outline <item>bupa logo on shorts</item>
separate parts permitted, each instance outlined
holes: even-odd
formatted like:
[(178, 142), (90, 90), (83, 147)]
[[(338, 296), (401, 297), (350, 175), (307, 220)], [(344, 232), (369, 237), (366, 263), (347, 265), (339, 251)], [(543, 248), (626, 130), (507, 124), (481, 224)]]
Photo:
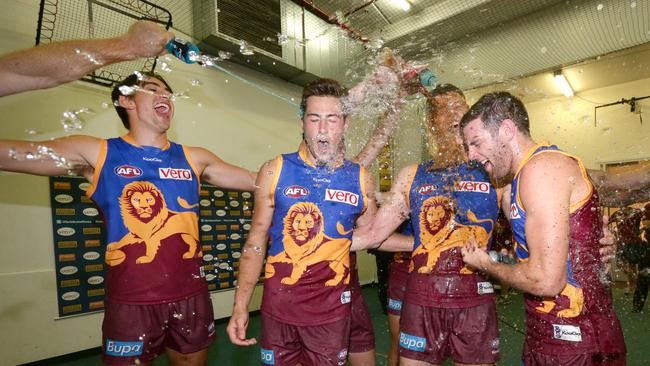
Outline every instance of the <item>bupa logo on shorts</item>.
[(291, 185), (293, 186), (286, 187), (283, 192), (283, 193), (286, 197), (295, 198), (299, 198), (303, 197), (308, 196), (310, 192), (307, 188), (297, 185)]
[(426, 345), (426, 338), (419, 337), (402, 332), (400, 332), (400, 343), (399, 341), (400, 346), (406, 349), (419, 352), (424, 352)]
[(273, 350), (272, 350), (261, 348), (261, 362), (266, 365), (274, 365), (275, 363)]
[(122, 165), (115, 168), (114, 171), (115, 174), (121, 177), (130, 178), (141, 176), (143, 173), (141, 169), (137, 167), (128, 165)]
[(490, 185), (486, 182), (464, 181), (454, 182), (454, 190), (458, 192), (469, 192), (486, 193), (490, 193)]
[(214, 322), (211, 322), (208, 326), (207, 331), (208, 329), (208, 336), (210, 336), (215, 333), (215, 326)]
[(325, 200), (330, 201), (343, 203), (354, 206), (357, 206), (359, 202), (359, 195), (351, 192), (341, 190), (331, 189), (326, 189), (326, 195)]
[(570, 325), (561, 325), (553, 324), (553, 330), (554, 338), (557, 339), (564, 340), (572, 342), (582, 342), (581, 330), (579, 327)]
[(159, 168), (159, 176), (161, 179), (184, 180), (192, 180), (192, 175), (190, 169), (183, 169), (167, 167), (168, 168)]
[(432, 184), (426, 184), (419, 186), (417, 189), (417, 193), (422, 195), (426, 195), (433, 192), (437, 190), (437, 186)]
[(143, 341), (135, 342), (119, 341), (115, 341), (107, 339), (106, 343), (105, 354), (111, 356), (121, 357), (138, 356), (142, 355), (143, 349)]
[(390, 299), (389, 297), (388, 304), (388, 308), (392, 310), (399, 311), (401, 311), (402, 307), (402, 301), (394, 299)]
[(345, 292), (341, 293), (340, 300), (342, 304), (345, 304), (350, 303), (351, 299), (351, 291), (347, 290), (349, 291), (343, 291)]
[(513, 219), (517, 219), (521, 218), (520, 214), (517, 207), (515, 203), (512, 203), (511, 205), (510, 214), (510, 218)]

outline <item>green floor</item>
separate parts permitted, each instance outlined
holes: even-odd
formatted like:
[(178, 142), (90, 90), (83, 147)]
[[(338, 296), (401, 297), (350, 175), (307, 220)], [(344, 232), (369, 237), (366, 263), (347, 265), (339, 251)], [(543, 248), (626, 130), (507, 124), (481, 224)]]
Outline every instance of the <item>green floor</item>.
[[(624, 329), (626, 342), (628, 350), (628, 365), (650, 365), (650, 356), (648, 352), (650, 344), (650, 304), (646, 305), (646, 314), (640, 313), (630, 313), (631, 303), (631, 297), (623, 295), (623, 289), (615, 289), (615, 308)], [(523, 308), (521, 295), (514, 295), (510, 303), (499, 303), (498, 310), (500, 319), (501, 351), (502, 359), (498, 365), (520, 365), (520, 357), (523, 341)], [(217, 324), (218, 339), (209, 350), (209, 365), (220, 366), (231, 366), (260, 365), (259, 356), (259, 347), (244, 348), (231, 345), (227, 339), (225, 332), (226, 322), (220, 320)], [(375, 288), (366, 286), (363, 291), (365, 298), (368, 303), (373, 319), (377, 341), (377, 365), (386, 365), (386, 355), (389, 344), (389, 336), (385, 317), (381, 312)], [(30, 364), (31, 365), (62, 365), (73, 366), (100, 365), (99, 348), (87, 351)], [(251, 334), (259, 334), (259, 316), (253, 316), (249, 328)], [(166, 361), (163, 356), (153, 363), (157, 366), (167, 365)]]

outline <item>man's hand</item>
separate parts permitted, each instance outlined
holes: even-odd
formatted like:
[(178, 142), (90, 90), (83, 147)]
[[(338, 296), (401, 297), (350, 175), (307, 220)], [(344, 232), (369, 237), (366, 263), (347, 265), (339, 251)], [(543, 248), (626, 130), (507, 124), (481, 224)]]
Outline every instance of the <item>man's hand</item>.
[(239, 310), (235, 307), (227, 327), (227, 333), (232, 343), (239, 346), (248, 346), (256, 344), (257, 340), (253, 338), (246, 339), (246, 332), (249, 320), (249, 314), (247, 310)]
[(174, 34), (166, 30), (158, 24), (150, 21), (146, 21), (142, 20), (137, 22), (130, 26), (128, 32), (121, 37), (129, 47), (134, 57), (134, 58), (159, 56), (166, 52), (165, 47), (169, 40), (173, 38)]
[(603, 225), (603, 237), (599, 241), (601, 245), (599, 250), (601, 257), (601, 261), (605, 266), (605, 273), (609, 273), (611, 269), (611, 262), (615, 257), (617, 249), (614, 236), (608, 227), (609, 218), (606, 214), (602, 219)]
[(475, 238), (469, 238), (468, 242), (461, 248), (461, 252), (464, 262), (468, 265), (480, 271), (485, 271), (490, 263), (491, 265), (491, 260), (488, 254), (485, 250), (481, 248)]

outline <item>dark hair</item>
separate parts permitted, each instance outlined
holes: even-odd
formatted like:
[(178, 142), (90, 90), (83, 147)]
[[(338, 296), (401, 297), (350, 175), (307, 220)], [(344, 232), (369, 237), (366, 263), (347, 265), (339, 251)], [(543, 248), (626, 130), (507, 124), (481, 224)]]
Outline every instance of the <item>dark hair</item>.
[(132, 97), (133, 96), (124, 94), (120, 91), (120, 87), (125, 86), (142, 86), (143, 82), (142, 77), (149, 78), (155, 78), (159, 80), (172, 92), (172, 89), (163, 77), (153, 72), (143, 72), (141, 73), (133, 73), (118, 83), (114, 85), (111, 95), (112, 101), (116, 111), (126, 129), (130, 129), (130, 123), (126, 109), (119, 105), (119, 97), (122, 96)]
[(312, 81), (303, 88), (302, 97), (300, 107), (300, 118), (303, 119), (306, 109), (307, 99), (312, 96), (330, 96), (340, 98), (348, 95), (347, 89), (341, 86), (336, 80), (323, 78)]
[(498, 130), (503, 120), (508, 119), (512, 120), (523, 135), (530, 136), (529, 117), (525, 107), (521, 101), (513, 95), (507, 92), (494, 92), (483, 95), (470, 109), (463, 117), (460, 124), (461, 130), (465, 127), (472, 121), (479, 118), (486, 127), (494, 133)]
[(444, 83), (446, 84), (441, 84), (439, 85), (428, 93), (430, 98), (432, 98), (438, 95), (440, 95), (450, 93), (456, 93), (463, 97), (465, 100), (465, 96), (461, 89), (452, 84), (450, 84)]

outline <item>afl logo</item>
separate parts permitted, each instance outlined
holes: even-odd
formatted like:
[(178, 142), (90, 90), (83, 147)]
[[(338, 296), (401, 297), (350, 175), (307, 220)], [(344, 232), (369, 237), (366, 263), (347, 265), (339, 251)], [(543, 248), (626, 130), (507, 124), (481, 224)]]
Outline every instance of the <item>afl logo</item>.
[(129, 178), (137, 177), (142, 175), (142, 171), (140, 168), (132, 166), (127, 165), (123, 165), (115, 168), (114, 171), (115, 174), (122, 177)]
[(437, 186), (432, 184), (424, 184), (426, 185), (422, 185), (417, 188), (417, 192), (422, 195), (425, 195), (437, 190)]
[(286, 188), (285, 188), (283, 192), (285, 196), (292, 198), (299, 198), (307, 196), (310, 193), (308, 189), (301, 186), (295, 185), (293, 185)]

